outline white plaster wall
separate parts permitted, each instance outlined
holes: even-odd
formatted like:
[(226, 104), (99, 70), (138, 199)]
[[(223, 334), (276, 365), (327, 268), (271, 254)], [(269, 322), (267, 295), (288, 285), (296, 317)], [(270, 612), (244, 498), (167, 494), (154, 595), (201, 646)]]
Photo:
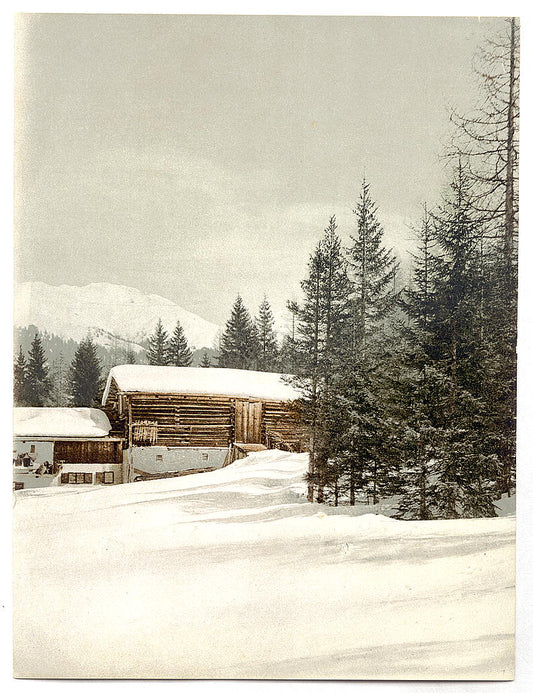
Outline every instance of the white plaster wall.
[[(148, 473), (159, 473), (209, 467), (220, 468), (223, 464), (229, 449), (225, 448), (199, 447), (192, 448), (188, 447), (170, 448), (159, 446), (149, 446), (145, 447), (132, 447), (132, 454), (133, 468)], [(162, 461), (157, 461), (158, 454), (162, 457)]]
[[(42, 463), (46, 462), (53, 463), (53, 443), (48, 441), (33, 441), (29, 439), (27, 440), (14, 440), (13, 447), (14, 457), (20, 454), (25, 453), (29, 453), (34, 461), (33, 467), (38, 468)], [(35, 453), (30, 453), (31, 445), (35, 445)]]
[[(93, 484), (95, 484), (95, 473), (100, 472), (110, 471), (114, 472), (114, 484), (118, 484), (122, 483), (122, 464), (94, 464), (88, 463), (86, 464), (63, 464), (59, 473), (56, 477), (56, 481), (51, 485), (65, 485), (60, 483), (60, 477), (61, 473), (91, 473), (93, 476)], [(101, 484), (105, 486), (109, 484)]]

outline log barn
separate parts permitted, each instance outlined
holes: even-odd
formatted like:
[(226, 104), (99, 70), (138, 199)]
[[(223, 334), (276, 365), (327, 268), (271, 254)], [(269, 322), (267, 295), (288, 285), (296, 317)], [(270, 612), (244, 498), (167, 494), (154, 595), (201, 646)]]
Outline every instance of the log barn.
[(14, 407), (14, 439), (13, 456), (14, 480), (17, 488), (25, 488), (71, 484), (122, 484), (122, 439), (109, 435), (111, 424), (103, 411), (92, 408), (33, 407)]
[(133, 365), (122, 365), (111, 368), (102, 401), (104, 409), (112, 424), (112, 435), (124, 438), (124, 481), (219, 468), (252, 451), (275, 447), (297, 451), (301, 449), (303, 439), (292, 402), (298, 398), (298, 393), (280, 374), (231, 369)]

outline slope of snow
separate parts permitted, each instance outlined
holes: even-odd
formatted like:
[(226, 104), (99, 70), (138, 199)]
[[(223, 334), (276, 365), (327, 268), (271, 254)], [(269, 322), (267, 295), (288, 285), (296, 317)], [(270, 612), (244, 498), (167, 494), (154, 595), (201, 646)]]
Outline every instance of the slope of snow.
[(300, 394), (281, 378), (281, 374), (237, 369), (180, 367), (137, 365), (118, 365), (110, 370), (102, 401), (105, 405), (112, 379), (114, 379), (120, 389), (125, 392), (187, 393), (192, 394), (214, 394), (235, 397), (247, 397), (287, 401), (297, 399)]
[(179, 319), (190, 345), (195, 348), (213, 347), (220, 327), (184, 309), (169, 300), (157, 295), (146, 295), (134, 288), (105, 283), (95, 283), (80, 287), (67, 285), (51, 286), (41, 282), (26, 282), (18, 285), (15, 290), (15, 325), (21, 327), (32, 325), (63, 338), (81, 341), (89, 332), (97, 343), (108, 346), (124, 343), (124, 347), (138, 345), (152, 333), (159, 317), (170, 334)]
[(42, 436), (57, 437), (87, 437), (91, 438), (107, 436), (111, 428), (108, 418), (103, 411), (91, 408), (32, 407), (14, 407), (14, 435), (20, 437)]
[(267, 450), (212, 473), (112, 487), (40, 489), (17, 492), (14, 513), (14, 560), (15, 672), (19, 677), (194, 678), (370, 678), (507, 679), (513, 674), (514, 620), (514, 518), (420, 522), (403, 522), (368, 513), (368, 506), (334, 508), (306, 503), (303, 479), (308, 456)]

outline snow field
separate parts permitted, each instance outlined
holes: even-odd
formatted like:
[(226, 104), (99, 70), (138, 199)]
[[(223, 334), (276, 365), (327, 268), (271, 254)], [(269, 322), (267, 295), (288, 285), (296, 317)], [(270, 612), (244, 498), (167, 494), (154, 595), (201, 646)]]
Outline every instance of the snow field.
[(61, 677), (236, 678), (510, 678), (513, 671), (514, 593), (514, 518), (423, 522), (402, 522), (368, 512), (369, 506), (335, 508), (306, 503), (303, 479), (308, 456), (268, 450), (211, 473), (104, 488), (41, 489), (18, 492), (15, 497), (15, 671), (18, 676)]

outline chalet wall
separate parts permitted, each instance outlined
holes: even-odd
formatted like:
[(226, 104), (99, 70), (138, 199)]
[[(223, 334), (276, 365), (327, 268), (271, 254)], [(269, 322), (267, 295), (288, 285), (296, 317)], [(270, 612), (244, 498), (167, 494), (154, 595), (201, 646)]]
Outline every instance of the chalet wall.
[(230, 448), (198, 447), (194, 448), (180, 447), (169, 448), (161, 446), (143, 446), (132, 448), (132, 458), (134, 470), (140, 471), (152, 474), (174, 471), (182, 471), (190, 469), (202, 469), (208, 467), (221, 468)]
[(98, 440), (92, 441), (69, 441), (57, 440), (54, 444), (54, 462), (57, 463), (61, 462), (71, 464), (98, 464), (102, 465), (111, 464), (120, 464), (122, 460), (122, 443), (115, 441)]
[[(300, 449), (302, 434), (298, 427), (294, 413), (286, 403), (252, 398), (237, 398), (217, 395), (166, 394), (148, 393), (120, 393), (113, 379), (106, 403), (105, 410), (112, 424), (111, 435), (124, 437), (127, 445), (131, 442), (134, 447), (148, 447), (154, 445), (165, 447), (214, 448), (229, 448), (236, 439), (236, 407), (240, 413), (243, 408), (240, 402), (261, 404), (260, 435), (257, 436), (257, 422), (253, 416), (253, 442), (261, 442), (268, 447), (288, 446), (292, 449)], [(238, 436), (243, 437), (240, 427), (241, 421), (237, 418)]]

